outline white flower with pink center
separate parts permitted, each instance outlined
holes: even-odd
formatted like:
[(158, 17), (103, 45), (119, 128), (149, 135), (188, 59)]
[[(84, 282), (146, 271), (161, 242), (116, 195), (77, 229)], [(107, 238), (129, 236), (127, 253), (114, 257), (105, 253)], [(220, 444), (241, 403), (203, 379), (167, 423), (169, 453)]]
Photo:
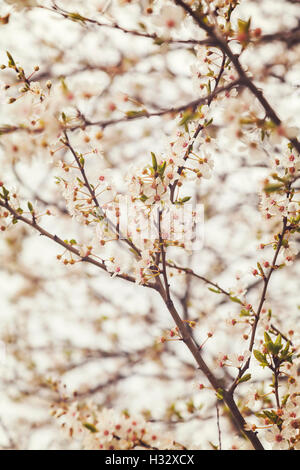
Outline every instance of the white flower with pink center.
[(170, 4), (162, 7), (158, 14), (153, 18), (153, 25), (157, 26), (163, 29), (164, 35), (169, 35), (171, 31), (175, 29), (179, 29), (184, 19), (184, 10), (176, 6)]

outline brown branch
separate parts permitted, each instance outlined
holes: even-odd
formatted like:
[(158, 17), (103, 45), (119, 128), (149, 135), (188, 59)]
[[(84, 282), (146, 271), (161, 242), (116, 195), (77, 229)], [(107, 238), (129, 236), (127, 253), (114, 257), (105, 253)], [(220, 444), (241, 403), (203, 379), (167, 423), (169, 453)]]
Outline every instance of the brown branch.
[(270, 324), (272, 330), (270, 330), (270, 333), (277, 334), (277, 335), (280, 334), (280, 335), (285, 341), (290, 343), (291, 346), (293, 346), (293, 342), (282, 333), (274, 324)]
[[(233, 398), (232, 393), (228, 392), (222, 388), (222, 383), (216, 377), (203, 359), (199, 348), (192, 337), (187, 325), (182, 320), (174, 305), (169, 293), (167, 278), (165, 278), (166, 284), (165, 290), (160, 280), (157, 277), (155, 284), (146, 284), (145, 286), (155, 289), (161, 296), (175, 323), (181, 335), (183, 341), (191, 352), (199, 367), (215, 390), (220, 393), (221, 390), (224, 401), (230, 410), (234, 420), (240, 431), (246, 435), (255, 449), (263, 449), (262, 445), (254, 432), (245, 430), (246, 423), (239, 410)], [(81, 261), (90, 263), (107, 272), (107, 269), (104, 262), (97, 261), (90, 256), (82, 256), (79, 250), (65, 242), (56, 235), (52, 234), (41, 227), (34, 218), (29, 219), (18, 213), (9, 203), (7, 199), (0, 199), (0, 206), (8, 210), (15, 220), (21, 221), (30, 226), (44, 236), (58, 244), (81, 259)], [(135, 279), (130, 276), (124, 274), (120, 274), (116, 277), (135, 283)], [(166, 263), (163, 261), (163, 269), (166, 270)]]
[(185, 272), (187, 274), (197, 278), (210, 285), (218, 290), (225, 295), (230, 297), (230, 292), (225, 290), (216, 283), (194, 272), (192, 269), (179, 266), (173, 263), (168, 262), (167, 265), (170, 268), (176, 269), (176, 270)]
[(262, 36), (256, 41), (255, 40), (255, 44), (263, 44), (273, 42), (284, 42), (290, 48), (300, 43), (300, 30), (299, 26), (296, 27), (289, 31), (279, 31), (275, 33), (270, 34), (266, 34)]
[(225, 86), (216, 88), (213, 92), (205, 96), (184, 104), (179, 106), (161, 110), (150, 112), (144, 109), (134, 114), (130, 115), (125, 115), (123, 118), (100, 121), (90, 121), (86, 119), (82, 115), (83, 120), (82, 124), (71, 126), (68, 129), (72, 131), (77, 129), (82, 128), (93, 126), (97, 126), (103, 129), (109, 126), (119, 124), (125, 122), (148, 118), (157, 117), (161, 117), (169, 114), (174, 115), (189, 109), (193, 111), (199, 106), (211, 101), (218, 95), (223, 92), (229, 91), (233, 88), (242, 86), (241, 82), (239, 79), (231, 82)]
[(61, 16), (66, 19), (77, 22), (82, 25), (88, 24), (102, 28), (107, 28), (119, 31), (128, 35), (132, 35), (138, 37), (147, 39), (151, 39), (155, 44), (159, 46), (162, 44), (181, 44), (189, 46), (192, 45), (209, 45), (211, 46), (215, 44), (212, 39), (198, 40), (193, 39), (181, 40), (182, 39), (164, 38), (159, 36), (155, 33), (150, 33), (143, 31), (134, 30), (126, 28), (122, 26), (115, 22), (111, 23), (103, 23), (99, 21), (92, 18), (82, 16), (76, 13), (65, 10), (60, 7), (54, 3), (54, 7), (50, 8), (44, 6), (40, 6), (41, 9), (48, 10)]
[[(235, 68), (239, 76), (240, 83), (247, 87), (258, 100), (264, 109), (267, 117), (269, 117), (276, 126), (280, 126), (282, 122), (275, 111), (264, 96), (262, 91), (255, 85), (244, 70), (237, 55), (233, 53), (224, 37), (213, 26), (208, 24), (187, 4), (182, 0), (174, 0), (175, 4), (182, 7), (195, 21), (201, 29), (203, 29), (208, 35), (230, 60)], [(300, 142), (295, 138), (291, 138), (290, 141), (300, 154)]]
[[(36, 220), (30, 219), (25, 217), (19, 213), (11, 206), (7, 200), (0, 200), (0, 206), (6, 209), (12, 215), (14, 220), (20, 221), (33, 228), (43, 236), (53, 241), (64, 248), (69, 252), (75, 255), (83, 262), (89, 263), (109, 273), (106, 266), (104, 262), (98, 261), (90, 256), (91, 255), (83, 256), (74, 246), (67, 243), (56, 235), (52, 234), (39, 225)], [(137, 282), (133, 277), (126, 274), (121, 274), (116, 274), (116, 277), (126, 280), (133, 283)], [(154, 287), (150, 284), (144, 284), (144, 286), (149, 287)]]
[[(226, 55), (223, 53), (222, 61), (218, 75), (215, 79), (215, 84), (214, 89), (207, 98), (207, 104), (209, 107), (214, 98), (218, 93), (218, 86), (223, 73), (225, 68), (226, 59)], [(184, 161), (186, 161), (192, 151), (193, 147), (193, 143), (201, 131), (204, 127), (202, 124), (198, 124), (193, 136), (193, 141), (188, 147), (184, 156)], [(170, 192), (170, 199), (173, 204), (174, 198), (175, 190), (178, 184), (179, 179), (176, 179), (173, 184), (169, 184)], [(178, 168), (177, 172), (180, 176), (184, 168), (183, 166)]]
[[(175, 115), (189, 109), (193, 111), (199, 106), (202, 105), (211, 100), (221, 93), (228, 91), (236, 87), (242, 87), (243, 85), (239, 79), (231, 82), (225, 86), (216, 88), (213, 92), (205, 96), (176, 107), (150, 112), (143, 110), (132, 115), (126, 115), (121, 118), (99, 121), (88, 121), (83, 114), (79, 115), (83, 122), (72, 126), (65, 127), (63, 131), (73, 131), (79, 129), (84, 129), (91, 126), (99, 127), (103, 129), (107, 127), (141, 119), (156, 117), (161, 117), (167, 115)], [(0, 135), (13, 133), (14, 132), (26, 132), (30, 134), (39, 134), (43, 132), (44, 128), (31, 129), (23, 126), (0, 125)]]
[(75, 160), (79, 170), (83, 178), (85, 186), (90, 194), (95, 206), (95, 207), (100, 215), (103, 216), (117, 236), (121, 240), (127, 244), (139, 257), (140, 255), (140, 251), (129, 239), (124, 237), (117, 228), (108, 218), (101, 207), (95, 193), (95, 191), (89, 182), (88, 178), (85, 171), (84, 167), (81, 163), (79, 157), (74, 149), (71, 144), (66, 131), (64, 131), (65, 140), (64, 143), (71, 152)]
[(172, 317), (181, 335), (183, 341), (193, 356), (199, 368), (204, 374), (216, 392), (221, 394), (225, 403), (228, 407), (231, 413), (235, 423), (238, 428), (249, 440), (256, 450), (263, 450), (263, 447), (255, 432), (249, 431), (245, 429), (246, 423), (235, 402), (232, 393), (224, 389), (221, 382), (207, 365), (202, 356), (199, 348), (194, 341), (185, 322), (181, 318), (171, 299), (168, 295), (163, 287), (161, 282), (157, 281), (155, 287), (162, 298)]
[(255, 321), (252, 328), (252, 333), (250, 341), (249, 350), (251, 352), (253, 348), (255, 336), (257, 325), (259, 321), (260, 316), (266, 297), (267, 290), (271, 277), (273, 273), (276, 268), (276, 264), (280, 249), (281, 249), (284, 237), (286, 230), (287, 220), (285, 217), (283, 221), (283, 226), (281, 234), (279, 235), (279, 239), (276, 251), (273, 258), (271, 267), (267, 275), (264, 280), (264, 285), (259, 305), (256, 314)]
[[(287, 220), (284, 216), (283, 222), (283, 226), (281, 234), (279, 234), (279, 239), (275, 253), (272, 262), (270, 269), (267, 276), (265, 276), (263, 280), (264, 284), (258, 308), (255, 315), (255, 319), (252, 325), (252, 329), (251, 334), (249, 346), (249, 351), (252, 352), (254, 345), (257, 327), (259, 322), (262, 309), (264, 305), (266, 299), (266, 295), (269, 283), (272, 275), (276, 268), (276, 264), (279, 253), (283, 243), (284, 236), (286, 232), (287, 228)], [(239, 370), (239, 374), (231, 386), (230, 391), (233, 391), (237, 386), (240, 378), (244, 375), (245, 371), (249, 368), (251, 359), (251, 355), (243, 367)]]

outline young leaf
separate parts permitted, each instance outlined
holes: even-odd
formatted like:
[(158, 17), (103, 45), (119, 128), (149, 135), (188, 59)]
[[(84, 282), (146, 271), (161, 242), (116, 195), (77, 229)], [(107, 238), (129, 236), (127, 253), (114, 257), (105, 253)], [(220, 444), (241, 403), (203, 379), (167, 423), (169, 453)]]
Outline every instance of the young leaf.
[(242, 302), (238, 297), (234, 296), (230, 296), (230, 300), (233, 302), (240, 304), (244, 304)]
[(282, 338), (280, 334), (279, 334), (276, 339), (274, 344), (276, 344), (274, 345), (278, 348), (281, 348), (277, 351), (279, 352), (282, 348)]
[(151, 153), (152, 159), (152, 166), (155, 172), (156, 170), (157, 172), (157, 166), (158, 168), (157, 161), (155, 154), (152, 151)]
[(15, 67), (15, 65), (16, 65), (14, 60), (11, 54), (7, 51), (6, 52), (6, 53), (8, 57), (9, 60), (8, 65), (10, 67)]
[(267, 360), (266, 356), (259, 351), (258, 350), (254, 350), (254, 355), (257, 360), (263, 368), (269, 365), (267, 361)]
[(284, 348), (281, 352), (281, 357), (282, 359), (287, 357), (288, 355), (289, 348), (290, 346), (290, 341), (287, 341), (287, 342)]
[(132, 119), (133, 118), (145, 116), (147, 116), (147, 112), (144, 108), (143, 110), (135, 111), (137, 110), (130, 110), (126, 112), (126, 115), (127, 117)]
[(246, 374), (239, 379), (238, 382), (238, 383), (242, 383), (250, 380), (251, 378), (251, 374), (249, 373), (250, 374)]
[(95, 425), (94, 425), (90, 423), (86, 422), (87, 423), (83, 423), (83, 426), (88, 429), (91, 433), (97, 433), (98, 431), (98, 430)]
[(163, 177), (166, 166), (166, 161), (165, 161), (160, 165), (158, 166), (158, 170), (157, 170), (161, 178)]
[(213, 292), (219, 294), (221, 293), (221, 291), (210, 287), (208, 289)]

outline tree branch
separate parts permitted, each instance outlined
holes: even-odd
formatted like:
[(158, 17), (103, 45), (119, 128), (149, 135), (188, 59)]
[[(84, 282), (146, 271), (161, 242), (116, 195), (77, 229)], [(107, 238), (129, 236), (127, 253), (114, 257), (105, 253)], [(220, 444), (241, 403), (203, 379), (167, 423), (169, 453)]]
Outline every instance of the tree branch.
[[(268, 116), (276, 126), (282, 125), (282, 122), (275, 111), (264, 96), (262, 91), (258, 88), (248, 76), (242, 66), (237, 55), (233, 53), (223, 36), (212, 26), (208, 24), (188, 5), (182, 0), (174, 0), (175, 4), (182, 7), (195, 21), (201, 29), (203, 29), (208, 35), (230, 60), (234, 66), (239, 76), (240, 83), (247, 87), (258, 100), (266, 112), (266, 116)], [(290, 138), (289, 140), (300, 154), (300, 142), (295, 138)]]

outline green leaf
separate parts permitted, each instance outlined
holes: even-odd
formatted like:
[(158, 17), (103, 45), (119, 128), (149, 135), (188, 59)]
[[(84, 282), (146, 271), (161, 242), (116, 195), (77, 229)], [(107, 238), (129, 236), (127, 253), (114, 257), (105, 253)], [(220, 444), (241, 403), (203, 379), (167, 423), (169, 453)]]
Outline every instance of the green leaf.
[(188, 111), (190, 110), (183, 112), (183, 116), (179, 123), (179, 126), (184, 126), (191, 120), (195, 118), (196, 114), (192, 111)]
[(283, 178), (279, 176), (275, 173), (274, 173), (271, 175), (273, 179), (281, 182), (285, 184), (286, 184), (288, 180), (285, 178)]
[[(211, 80), (208, 80), (208, 82), (206, 86), (207, 88), (207, 94), (210, 95), (211, 93)], [(214, 73), (212, 73), (212, 76), (214, 76)]]
[(16, 66), (15, 62), (11, 54), (7, 51), (6, 50), (7, 57), (8, 55), (9, 63), (8, 61), (8, 66), (13, 68), (14, 67)]
[(240, 304), (244, 304), (243, 303), (238, 297), (234, 296), (229, 295), (231, 296), (229, 297), (232, 302)]
[(251, 18), (247, 21), (239, 19), (238, 20), (238, 28), (239, 32), (248, 33), (250, 28), (251, 23)]
[(81, 186), (84, 186), (84, 182), (78, 177), (76, 177), (76, 179)]
[(212, 124), (213, 120), (213, 118), (212, 118), (207, 121), (205, 120), (204, 126), (207, 127), (211, 124)]
[(250, 380), (251, 378), (251, 374), (249, 373), (250, 374), (246, 374), (239, 379), (238, 382), (238, 383), (242, 383)]
[(287, 341), (287, 342), (284, 348), (281, 352), (281, 356), (286, 356), (289, 350), (291, 344), (290, 341)]
[(161, 178), (163, 177), (166, 166), (166, 161), (165, 161), (160, 165), (158, 166), (158, 170), (157, 170)]
[(147, 111), (145, 109), (143, 110), (138, 111), (134, 110), (130, 110), (126, 112), (126, 116), (129, 118), (132, 118), (146, 116), (148, 115)]
[(9, 190), (7, 190), (3, 185), (2, 190), (3, 194), (3, 198), (6, 200), (9, 199)]
[(216, 450), (220, 450), (219, 449), (218, 445), (215, 445), (213, 442), (209, 441), (209, 443), (213, 450), (218, 451)]
[(280, 334), (279, 334), (276, 339), (274, 345), (278, 348), (279, 348), (278, 352), (282, 349), (283, 345), (282, 344), (282, 338)]
[(258, 350), (254, 350), (253, 352), (255, 357), (260, 364), (263, 368), (269, 365), (267, 359), (265, 355), (263, 354)]
[(290, 395), (291, 394), (287, 394), (282, 398), (281, 405), (283, 407), (285, 405)]
[(183, 205), (184, 203), (189, 201), (191, 198), (190, 196), (186, 196), (186, 197), (179, 199), (176, 201), (175, 200), (175, 204), (179, 205)]
[(272, 340), (269, 334), (268, 334), (265, 330), (264, 335), (265, 342), (269, 342), (272, 343)]
[(76, 21), (85, 23), (86, 20), (87, 19), (78, 13), (76, 12), (70, 12), (72, 13), (68, 13), (68, 17), (73, 21)]
[(241, 317), (246, 316), (250, 316), (250, 314), (249, 310), (243, 309), (241, 309), (240, 314)]
[(257, 263), (257, 267), (259, 271), (263, 278), (265, 277), (263, 269), (260, 263), (258, 261)]
[(287, 342), (284, 348), (281, 352), (281, 358), (283, 359), (287, 357), (289, 352), (290, 342), (291, 341), (287, 341)]
[(281, 335), (278, 335), (274, 344), (270, 336), (267, 332), (264, 332), (264, 335), (265, 341), (264, 345), (268, 352), (273, 355), (278, 355), (278, 354), (282, 348)]
[(265, 343), (265, 345), (269, 353), (270, 353), (274, 356), (277, 356), (280, 351), (280, 350), (282, 347), (283, 346), (276, 345), (273, 343)]
[(62, 89), (65, 94), (68, 93), (69, 90), (64, 77), (61, 77), (60, 80)]
[(283, 188), (283, 185), (281, 184), (269, 184), (264, 187), (264, 191), (267, 193), (270, 193), (275, 192)]
[(154, 44), (159, 46), (163, 44), (163, 43), (166, 41), (162, 38), (157, 37), (156, 39), (155, 37)]
[(157, 166), (158, 168), (157, 161), (155, 154), (152, 151), (151, 153), (152, 159), (152, 166), (155, 172), (156, 170), (157, 172)]
[(210, 287), (208, 289), (213, 292), (219, 294), (221, 293), (221, 291)]
[(263, 410), (263, 414), (273, 423), (276, 423), (278, 419), (278, 417), (276, 413), (272, 410), (271, 411), (267, 410)]
[(95, 425), (94, 425), (90, 423), (86, 422), (87, 423), (83, 423), (83, 426), (88, 429), (91, 433), (97, 433), (98, 431), (98, 430)]

